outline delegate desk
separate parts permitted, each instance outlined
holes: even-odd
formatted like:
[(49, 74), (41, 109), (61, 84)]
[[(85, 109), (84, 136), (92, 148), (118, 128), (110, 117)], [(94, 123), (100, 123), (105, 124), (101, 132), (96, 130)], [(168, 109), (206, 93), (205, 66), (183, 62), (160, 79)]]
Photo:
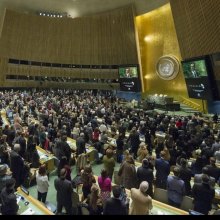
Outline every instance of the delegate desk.
[(1, 115), (2, 119), (4, 125), (10, 125), (10, 124), (6, 116), (6, 112), (3, 108), (1, 111)]
[(54, 170), (55, 169), (54, 158), (53, 154), (49, 153), (40, 147), (38, 146), (37, 147), (36, 146), (38, 153), (40, 157), (40, 163), (42, 164), (46, 164), (46, 165), (48, 172), (50, 172)]
[(55, 214), (48, 209), (40, 202), (34, 198), (32, 196), (28, 195), (22, 191), (20, 187), (16, 190), (18, 191), (15, 193), (17, 197), (17, 202), (19, 207), (18, 214), (21, 215), (53, 215)]
[[(94, 155), (95, 151), (96, 152), (98, 153), (96, 149), (92, 146), (91, 146), (88, 144), (86, 144), (86, 153), (88, 157), (90, 162), (92, 162), (96, 159)], [(67, 139), (67, 143), (68, 143), (70, 147), (73, 152), (76, 152), (76, 140), (73, 139), (68, 137)]]

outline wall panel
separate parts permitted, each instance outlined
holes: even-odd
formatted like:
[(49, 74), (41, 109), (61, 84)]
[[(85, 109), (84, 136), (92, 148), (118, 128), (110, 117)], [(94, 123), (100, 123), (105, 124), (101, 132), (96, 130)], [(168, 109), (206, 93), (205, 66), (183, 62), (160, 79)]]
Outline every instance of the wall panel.
[(2, 32), (0, 39), (0, 56), (2, 57), (36, 61), (72, 64), (98, 64), (102, 65), (109, 64), (138, 64), (134, 28), (134, 22), (133, 7), (131, 6), (120, 8), (112, 11), (91, 16), (73, 19), (69, 18), (53, 18), (20, 13), (8, 10), (5, 11), (5, 17)]
[(216, 53), (220, 51), (220, 0), (170, 0), (171, 7), (178, 39), (182, 57), (185, 59), (210, 54)]

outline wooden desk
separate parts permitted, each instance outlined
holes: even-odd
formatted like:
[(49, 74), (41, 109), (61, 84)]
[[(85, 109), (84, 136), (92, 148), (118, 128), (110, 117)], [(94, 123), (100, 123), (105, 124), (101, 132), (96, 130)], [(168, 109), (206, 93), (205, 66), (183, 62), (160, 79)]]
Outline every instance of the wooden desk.
[(6, 115), (6, 111), (3, 109), (1, 110), (1, 114), (2, 120), (4, 125), (10, 125), (9, 121), (8, 120)]
[[(88, 157), (90, 162), (93, 162), (95, 159), (93, 155), (92, 154), (96, 149), (92, 146), (91, 146), (88, 144), (86, 144), (86, 153)], [(73, 139), (68, 137), (67, 139), (67, 143), (68, 143), (71, 149), (71, 150), (75, 152), (77, 148), (76, 145), (76, 140)]]
[[(17, 190), (16, 195), (19, 200), (18, 204), (19, 206), (18, 214), (21, 215), (25, 215), (25, 212), (29, 212), (27, 214), (29, 213), (29, 215), (53, 215), (55, 214), (48, 209), (40, 202), (31, 196), (26, 194), (22, 191), (20, 187)], [(28, 202), (28, 204), (27, 205), (24, 203)]]
[(40, 163), (42, 164), (46, 164), (46, 167), (48, 171), (49, 172), (53, 171), (55, 168), (54, 162), (54, 158), (53, 154), (49, 153), (40, 147), (38, 145), (36, 148), (40, 157)]

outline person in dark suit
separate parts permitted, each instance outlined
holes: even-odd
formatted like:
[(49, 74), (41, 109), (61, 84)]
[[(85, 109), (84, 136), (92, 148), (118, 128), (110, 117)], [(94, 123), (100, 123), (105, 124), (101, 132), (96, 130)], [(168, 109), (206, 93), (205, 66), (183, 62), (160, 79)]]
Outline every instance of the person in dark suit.
[(220, 176), (220, 168), (217, 167), (215, 163), (216, 163), (216, 159), (213, 157), (211, 157), (210, 160), (210, 165), (205, 166), (208, 168), (207, 174), (212, 177), (214, 177), (216, 182), (219, 180)]
[(186, 195), (191, 195), (191, 186), (190, 182), (191, 180), (192, 174), (191, 170), (187, 167), (187, 162), (185, 158), (181, 158), (180, 163), (180, 169), (179, 178), (183, 180), (185, 183), (185, 187)]
[(149, 165), (149, 161), (147, 159), (143, 159), (142, 164), (142, 166), (140, 167), (138, 167), (137, 172), (137, 177), (139, 186), (141, 182), (146, 181), (147, 181), (149, 185), (148, 187), (147, 194), (151, 196), (152, 198), (153, 194), (153, 180), (154, 178), (153, 171), (154, 170), (150, 169)]
[(18, 212), (19, 206), (18, 207), (17, 202), (16, 195), (14, 193), (14, 189), (16, 181), (14, 178), (12, 178), (7, 180), (6, 185), (3, 189), (0, 195), (1, 200), (2, 204), (1, 211), (2, 211), (2, 215), (17, 215), (17, 210)]
[(71, 181), (67, 180), (66, 177), (67, 172), (65, 168), (62, 168), (60, 172), (60, 177), (54, 180), (54, 185), (57, 192), (57, 214), (61, 213), (62, 211), (63, 205), (65, 209), (67, 214), (70, 215), (72, 214), (72, 194), (73, 192), (72, 185)]
[(211, 188), (212, 187), (214, 188), (215, 186), (215, 182), (216, 182), (214, 177), (212, 177), (208, 175), (208, 169), (207, 167), (203, 167), (202, 170), (202, 174), (196, 174), (194, 177), (194, 183), (202, 183), (202, 178), (203, 174), (205, 174), (209, 176), (209, 184)]
[(191, 63), (190, 66), (190, 70), (188, 76), (189, 74), (189, 78), (196, 78), (200, 77), (200, 75), (198, 71), (197, 69), (196, 71), (195, 63)]
[(137, 131), (136, 127), (133, 127), (131, 132), (127, 140), (127, 144), (130, 141), (131, 150), (130, 150), (133, 155), (134, 159), (138, 158), (137, 157), (137, 153), (139, 146), (140, 142), (139, 137), (139, 133)]
[(77, 151), (77, 156), (83, 153), (86, 153), (85, 143), (86, 145), (84, 137), (84, 133), (82, 133), (79, 135), (81, 136), (76, 139), (76, 145), (77, 149), (76, 153)]
[(12, 172), (12, 177), (15, 178), (16, 182), (15, 188), (19, 187), (22, 183), (23, 185), (25, 175), (24, 171), (26, 170), (25, 167), (24, 163), (24, 159), (19, 155), (20, 148), (20, 144), (15, 144), (14, 146), (14, 150), (11, 151), (10, 156), (10, 169)]
[(103, 215), (128, 215), (128, 212), (126, 204), (122, 201), (120, 200), (120, 196), (122, 192), (122, 191), (121, 187), (116, 185), (112, 189), (113, 195), (114, 196), (106, 200), (106, 202), (104, 206)]
[(208, 213), (211, 209), (212, 201), (214, 199), (215, 195), (215, 190), (209, 185), (210, 179), (206, 174), (203, 174), (202, 179), (202, 183), (198, 184), (194, 184), (192, 189), (192, 193), (194, 200), (194, 210), (203, 214), (208, 215)]
[(160, 158), (156, 159), (155, 163), (156, 175), (156, 187), (159, 188), (166, 189), (167, 187), (167, 178), (170, 172), (170, 167), (169, 162), (164, 159), (164, 158), (166, 154), (164, 151), (161, 151), (160, 156)]

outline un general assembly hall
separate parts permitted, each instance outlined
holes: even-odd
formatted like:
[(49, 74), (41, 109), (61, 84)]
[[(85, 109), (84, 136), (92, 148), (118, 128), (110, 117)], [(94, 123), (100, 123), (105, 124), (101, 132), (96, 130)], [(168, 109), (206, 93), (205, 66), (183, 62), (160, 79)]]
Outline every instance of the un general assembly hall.
[(0, 215), (220, 215), (220, 36), (220, 0), (57, 0), (0, 0)]

